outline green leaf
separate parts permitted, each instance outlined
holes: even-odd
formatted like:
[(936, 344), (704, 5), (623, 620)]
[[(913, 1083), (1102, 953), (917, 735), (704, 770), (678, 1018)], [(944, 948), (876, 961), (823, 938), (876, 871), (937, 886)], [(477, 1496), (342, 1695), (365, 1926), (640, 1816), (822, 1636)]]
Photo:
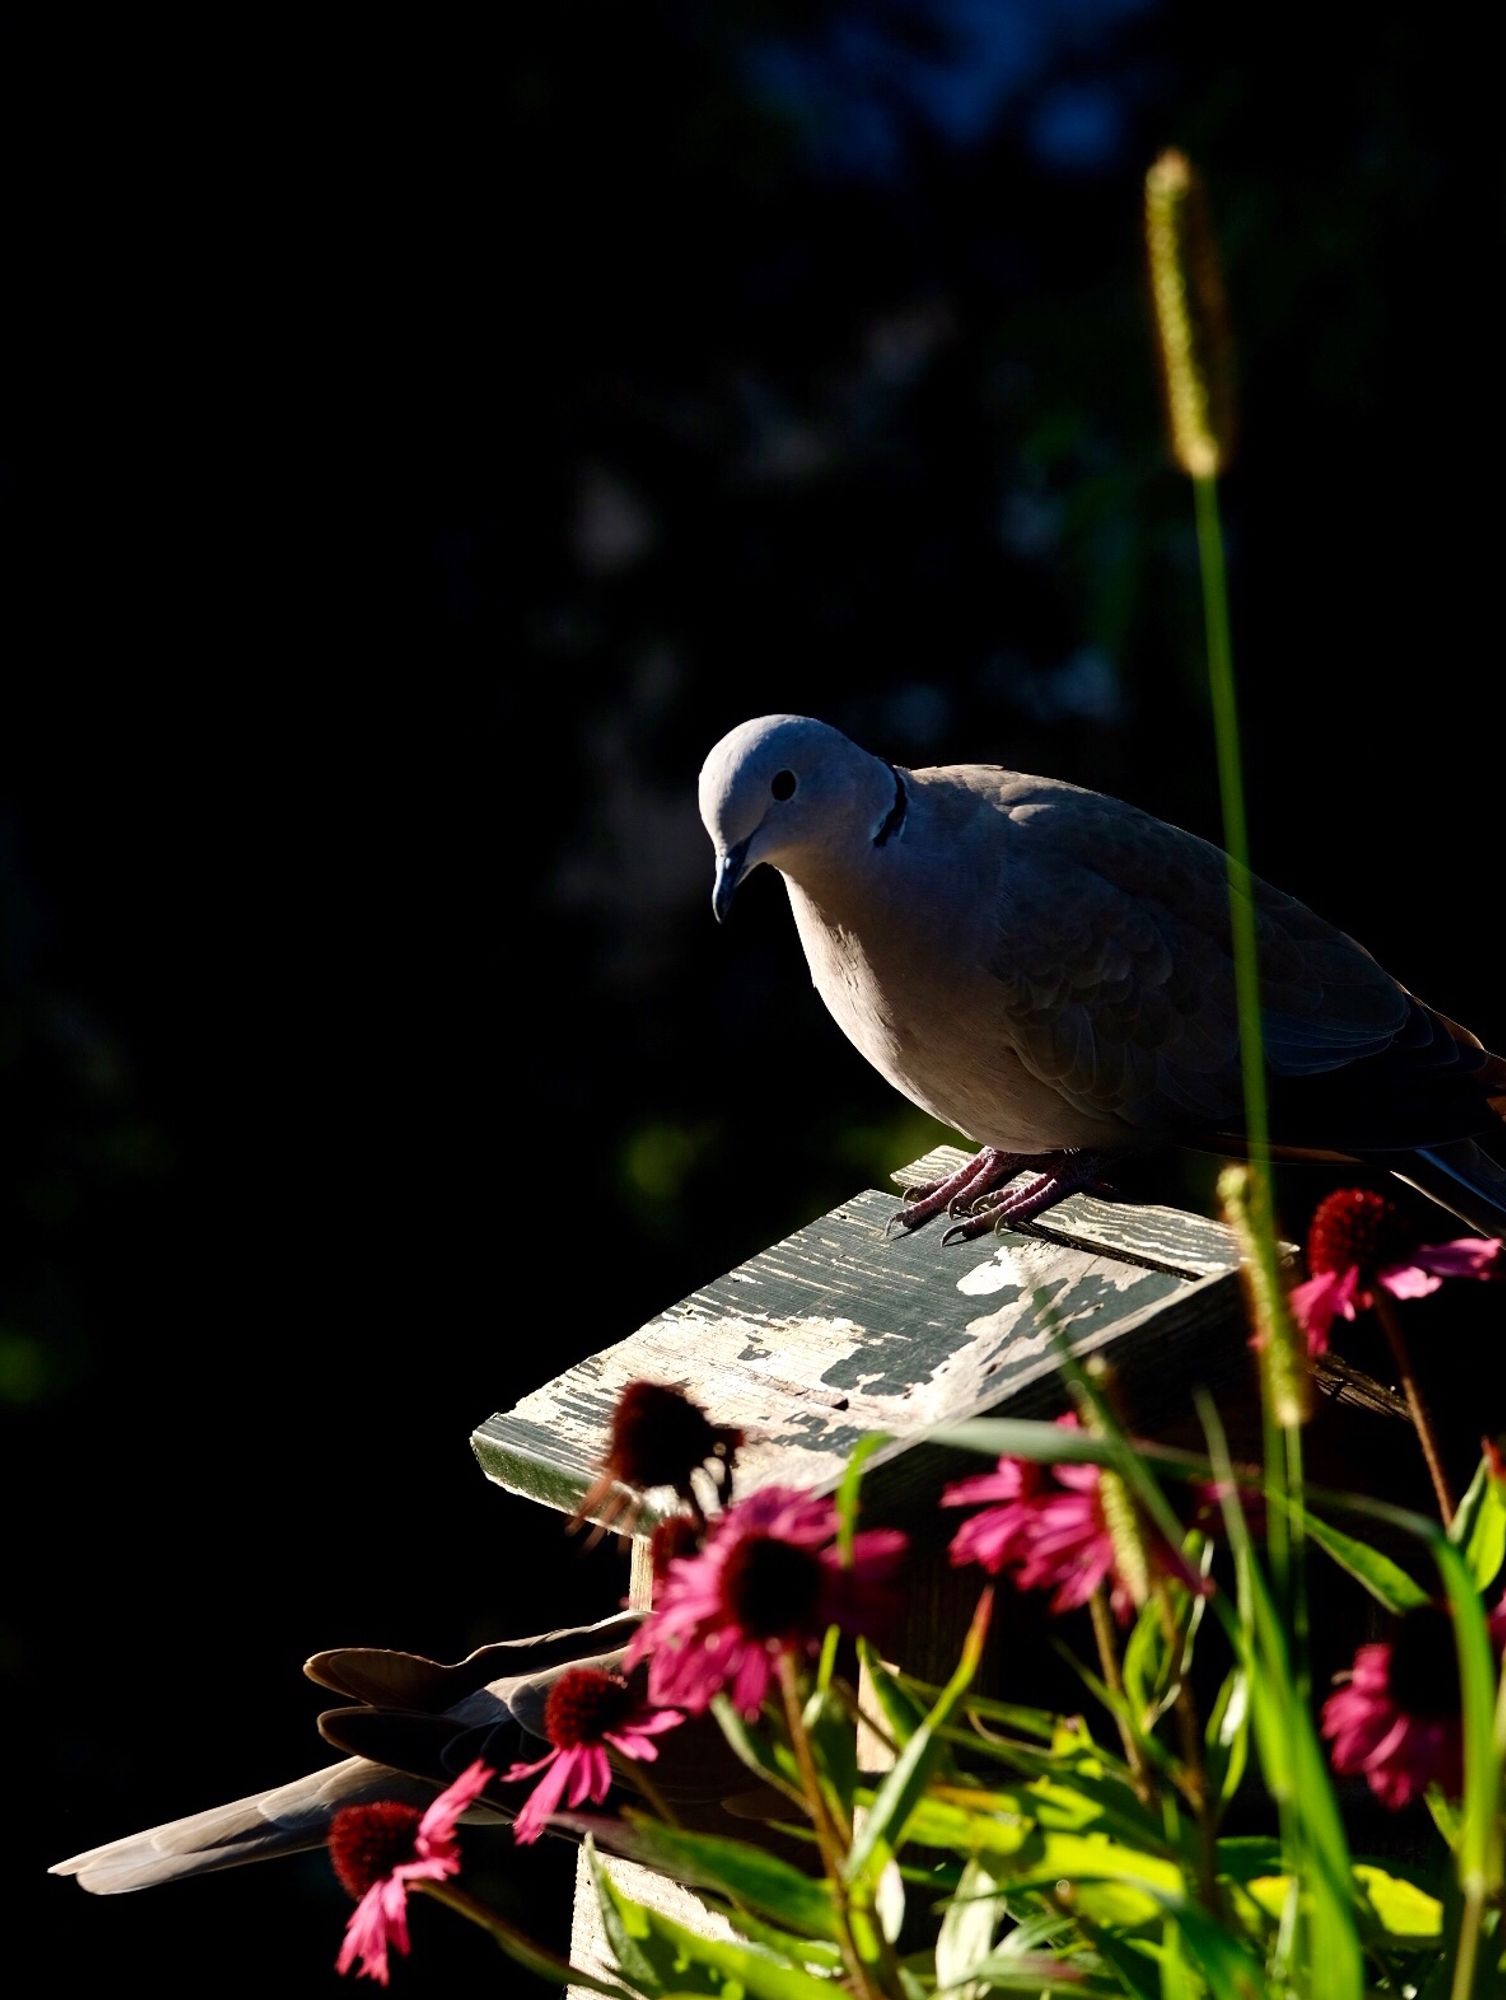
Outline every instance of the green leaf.
[(930, 1442), (969, 1449), (991, 1456), (1007, 1456), (1042, 1463), (1075, 1463), (1114, 1464), (1115, 1454), (1109, 1439), (1085, 1430), (1076, 1431), (1038, 1420), (995, 1418), (973, 1420), (940, 1428), (928, 1434)]
[(923, 1794), (914, 1807), (907, 1829), (907, 1838), (921, 1845), (948, 1850), (963, 1856), (1015, 1856), (1038, 1838), (1034, 1822), (1026, 1816), (1014, 1818), (986, 1811), (972, 1812), (946, 1800)]
[(881, 1447), (889, 1442), (888, 1436), (880, 1431), (864, 1434), (850, 1452), (840, 1480), (833, 1495), (838, 1521), (837, 1546), (840, 1561), (843, 1567), (850, 1567), (857, 1519), (860, 1485), (866, 1461)]
[(730, 1748), (748, 1768), (805, 1810), (805, 1800), (794, 1758), (789, 1750), (763, 1733), (755, 1733), (724, 1694), (718, 1694), (711, 1703), (712, 1711)]
[(1123, 1990), (1135, 2000), (1178, 2000), (1176, 1985), (1165, 1978), (1166, 1955), (1164, 1947), (1151, 1946), (1146, 1940), (1129, 1941), (1104, 1932), (1097, 1940), (1098, 1949), (1105, 1960), (1116, 1972)]
[(597, 1871), (596, 1880), (609, 1942), (616, 1953), (618, 1934), (623, 1937), (634, 1965), (648, 1967), (652, 1985), (619, 1961), (625, 1977), (643, 1983), (650, 1994), (749, 1996), (749, 2000), (834, 2000), (831, 1981), (751, 1944), (706, 1938), (628, 1896), (604, 1870)]
[(1439, 1537), (1432, 1547), (1452, 1611), (1461, 1682), (1465, 1777), (1458, 1856), (1460, 1881), (1467, 1894), (1490, 1896), (1502, 1881), (1501, 1748), (1495, 1740), (1496, 1673), (1494, 1655), (1482, 1602), (1461, 1552)]
[(819, 1971), (841, 1974), (843, 1967), (842, 1953), (837, 1945), (797, 1935), (765, 1922), (745, 1908), (728, 1911), (728, 1921), (745, 1938), (770, 1950), (776, 1955)]
[(1388, 1610), (1398, 1615), (1428, 1602), (1428, 1593), (1391, 1559), (1374, 1548), (1304, 1511), (1302, 1518), (1307, 1537), (1357, 1580)]
[(892, 1945), (898, 1938), (903, 1928), (907, 1901), (903, 1874), (897, 1862), (891, 1861), (880, 1876), (873, 1898), (873, 1909), (885, 1940)]
[(928, 1708), (885, 1664), (867, 1639), (859, 1638), (858, 1647), (865, 1690), (870, 1690), (879, 1710), (879, 1719), (901, 1750), (924, 1719)]
[(1506, 1499), (1488, 1456), (1481, 1461), (1448, 1531), (1450, 1541), (1460, 1548), (1476, 1588), (1483, 1594), (1494, 1582), (1506, 1557)]
[(990, 1864), (1013, 1892), (1053, 1891), (1063, 1882), (1070, 1884), (1071, 1907), (1097, 1922), (1132, 1928), (1154, 1919), (1164, 1904), (1180, 1902), (1185, 1891), (1181, 1868), (1161, 1857), (1122, 1845), (1098, 1834), (1039, 1833), (1021, 1852), (1014, 1867), (1003, 1861)]
[[(1150, 1731), (1174, 1703), (1179, 1685), (1191, 1668), (1193, 1644), (1206, 1608), (1206, 1597), (1196, 1597), (1181, 1583), (1171, 1579), (1165, 1586), (1171, 1610), (1173, 1638), (1168, 1640), (1163, 1606), (1153, 1594), (1138, 1615), (1125, 1648), (1122, 1670), (1126, 1694), (1136, 1715), (1141, 1735)], [(1211, 1559), (1211, 1546), (1196, 1538), (1196, 1549), (1188, 1555), (1205, 1573)]]
[(965, 1867), (955, 1896), (944, 1912), (935, 1947), (935, 1970), (938, 1987), (959, 1990), (960, 2000), (980, 2000), (983, 1986), (972, 1983), (974, 1966), (989, 1956), (996, 1933), (1007, 1914), (1007, 1903), (996, 1878), (980, 1860), (970, 1859)]
[(1267, 1835), (1225, 1837), (1216, 1844), (1216, 1871), (1220, 1878), (1236, 1882), (1245, 1882), (1267, 1874), (1280, 1873), (1285, 1865), (1281, 1841)]
[(1392, 1939), (1411, 1941), (1441, 1937), (1443, 1925), (1443, 1904), (1410, 1881), (1368, 1863), (1355, 1863), (1354, 1875), (1380, 1928)]
[(830, 1886), (761, 1847), (725, 1836), (690, 1832), (667, 1827), (634, 1811), (625, 1815), (625, 1836), (612, 1844), (630, 1857), (691, 1887), (713, 1890), (748, 1904), (787, 1929), (834, 1943), (839, 1936)]
[(1199, 1984), (1187, 1963), (1182, 1932), (1169, 1918), (1163, 1926), (1160, 2000), (1198, 2000)]
[(1329, 1774), (1308, 1709), (1294, 1682), (1284, 1632), (1257, 1562), (1246, 1559), (1256, 1656), (1251, 1668), (1254, 1724), (1268, 1783), (1284, 1810), (1284, 1825), (1300, 1845), (1299, 1870), (1307, 1934), (1305, 1948), (1314, 1964), (1324, 1967), (1326, 2000), (1360, 2000), (1364, 1990), (1363, 1966), (1353, 1908), (1352, 1875), (1347, 1842)]
[(816, 1690), (809, 1699), (803, 1713), (803, 1722), (814, 1751), (817, 1764), (830, 1789), (840, 1802), (844, 1817), (850, 1819), (857, 1780), (857, 1733), (855, 1724), (845, 1705), (829, 1690)]
[[(1191, 1961), (1215, 2000), (1253, 2000), (1270, 1992), (1263, 1965), (1246, 1944), (1195, 1903), (1180, 1899), (1164, 1904), (1167, 1915), (1180, 1932)], [(1327, 1997), (1335, 1990), (1325, 1985), (1317, 1988)]]
[(587, 1834), (583, 1845), (602, 1921), (603, 1932), (621, 1975), (634, 1986), (650, 1996), (663, 1992), (652, 1958), (642, 1947), (636, 1930), (624, 1920), (614, 1888), (605, 1876), (593, 1839)]
[[(1444, 1904), (1413, 1882), (1372, 1864), (1358, 1862), (1354, 1868), (1354, 1888), (1364, 1929), (1378, 1944), (1415, 1945), (1443, 1936)], [(1279, 1853), (1271, 1857), (1274, 1865), (1236, 1878), (1238, 1891), (1272, 1922), (1280, 1921), (1290, 1893), (1291, 1878), (1282, 1868)]]
[(1128, 1782), (1113, 1770), (1105, 1771), (1097, 1754), (1089, 1751), (1053, 1755), (1017, 1746), (987, 1745), (963, 1732), (949, 1729), (942, 1732), (948, 1742), (958, 1742), (1010, 1766), (1029, 1782), (1017, 1787), (980, 1780), (981, 1790), (953, 1794), (964, 1803), (975, 1798), (981, 1809), (1005, 1811), (1037, 1819), (1048, 1828), (1077, 1829), (1091, 1826), (1153, 1849), (1166, 1848), (1164, 1814), (1147, 1810)]
[(1253, 1729), (1266, 1782), (1279, 1808), (1283, 1835), (1300, 1877), (1301, 1948), (1310, 1963), (1324, 1969), (1324, 2000), (1362, 2000), (1365, 1973), (1353, 1907), (1352, 1871), (1343, 1824), (1310, 1711), (1293, 1674), (1286, 1635), (1251, 1543), (1243, 1511), (1233, 1497), (1235, 1488), (1223, 1430), (1211, 1400), (1200, 1393), (1197, 1400), (1223, 1502), (1225, 1526), (1237, 1565), (1237, 1618), (1220, 1599), (1216, 1607), (1249, 1685)]
[(1235, 1665), (1222, 1683), (1205, 1731), (1205, 1769), (1210, 1792), (1222, 1805), (1227, 1805), (1238, 1790), (1247, 1763), (1250, 1711), (1248, 1674), (1242, 1666)]
[(1437, 1785), (1432, 1785), (1427, 1791), (1425, 1801), (1436, 1828), (1451, 1851), (1457, 1848), (1461, 1827), (1461, 1816), (1457, 1805), (1448, 1799)]
[[(962, 1707), (969, 1719), (985, 1718), (1019, 1734), (1035, 1737), (1048, 1744), (1054, 1741), (1062, 1718), (1055, 1712), (1006, 1703), (969, 1692)], [(896, 1677), (901, 1688), (921, 1701), (920, 1720), (942, 1691), (938, 1686), (917, 1680), (901, 1672)]]
[(964, 1642), (958, 1668), (927, 1718), (915, 1732), (875, 1795), (847, 1861), (846, 1876), (851, 1883), (875, 1882), (904, 1839), (908, 1821), (946, 1747), (938, 1733), (965, 1694), (981, 1660), (993, 1603), (992, 1589), (984, 1590)]
[(1122, 2000), (1123, 1984), (1093, 1976), (1077, 1962), (1038, 1955), (994, 1953), (972, 1967), (972, 1978), (961, 1987), (937, 1987), (942, 2000), (967, 2000), (990, 1993), (1023, 1993), (1035, 1996), (1081, 1996), (1081, 2000)]
[(1139, 1611), (1124, 1648), (1122, 1675), (1125, 1693), (1142, 1731), (1152, 1728), (1160, 1712), (1159, 1701), (1169, 1677), (1169, 1657), (1160, 1605), (1152, 1595)]

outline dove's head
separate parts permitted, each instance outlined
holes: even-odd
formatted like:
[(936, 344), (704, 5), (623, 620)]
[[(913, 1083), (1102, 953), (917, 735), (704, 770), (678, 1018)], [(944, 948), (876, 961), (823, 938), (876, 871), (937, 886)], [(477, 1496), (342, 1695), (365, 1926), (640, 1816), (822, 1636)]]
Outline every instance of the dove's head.
[(904, 793), (894, 768), (866, 752), (830, 725), (804, 717), (775, 714), (744, 723), (724, 737), (707, 757), (699, 779), (699, 811), (718, 856), (713, 908), (719, 921), (724, 918), (738, 884), (756, 866), (768, 862), (800, 881), (824, 871), (881, 837)]

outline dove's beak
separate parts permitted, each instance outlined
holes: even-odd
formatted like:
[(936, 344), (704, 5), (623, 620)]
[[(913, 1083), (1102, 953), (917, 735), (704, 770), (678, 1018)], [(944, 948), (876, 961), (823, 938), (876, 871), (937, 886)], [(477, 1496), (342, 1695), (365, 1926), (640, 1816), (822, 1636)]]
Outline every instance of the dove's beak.
[(744, 840), (717, 856), (715, 881), (713, 893), (713, 912), (718, 923), (725, 921), (735, 892), (747, 869), (746, 865), (749, 840)]

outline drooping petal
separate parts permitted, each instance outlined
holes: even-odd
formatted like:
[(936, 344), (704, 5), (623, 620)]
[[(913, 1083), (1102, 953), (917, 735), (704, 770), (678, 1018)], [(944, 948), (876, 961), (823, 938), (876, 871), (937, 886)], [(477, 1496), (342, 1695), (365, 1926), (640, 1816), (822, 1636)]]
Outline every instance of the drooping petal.
[(1417, 1264), (1402, 1264), (1389, 1267), (1377, 1273), (1376, 1283), (1396, 1299), (1411, 1299), (1426, 1296), (1442, 1287), (1442, 1277), (1432, 1273)]
[(518, 1813), (513, 1828), (515, 1840), (521, 1844), (530, 1844), (538, 1839), (545, 1829), (549, 1817), (558, 1809), (561, 1798), (573, 1773), (578, 1751), (561, 1751), (556, 1753), (552, 1765)]
[(604, 1740), (626, 1758), (641, 1762), (655, 1761), (659, 1755), (658, 1746), (651, 1738), (681, 1724), (684, 1718), (677, 1710), (664, 1710), (638, 1718), (634, 1718), (617, 1730), (606, 1732)]
[(515, 1764), (500, 1774), (500, 1782), (505, 1783), (515, 1782), (538, 1774), (557, 1759), (561, 1752), (556, 1748), (551, 1748), (544, 1757), (531, 1764)]
[(1424, 1270), (1442, 1277), (1490, 1278), (1503, 1275), (1502, 1261), (1506, 1246), (1494, 1239), (1467, 1237), (1438, 1244), (1420, 1246), (1414, 1254), (1414, 1262)]
[(416, 1842), (420, 1855), (442, 1843), (452, 1843), (455, 1826), (465, 1811), (484, 1791), (495, 1774), (493, 1769), (479, 1759), (472, 1762), (428, 1808), (419, 1824)]
[(766, 1698), (773, 1676), (771, 1657), (766, 1647), (750, 1645), (744, 1648), (733, 1679), (730, 1694), (733, 1704), (746, 1719), (756, 1716)]
[(388, 1885), (386, 1878), (372, 1885), (360, 1900), (347, 1923), (345, 1935), (336, 1962), (337, 1973), (346, 1974), (359, 1957), (358, 1976), (367, 1976), (384, 1985), (389, 1983), (388, 1947), (390, 1938), (403, 1951), (407, 1950), (406, 1929), (402, 1929), (401, 1940), (390, 1924), (384, 1904), (384, 1892)]
[(572, 1760), (572, 1773), (567, 1803), (572, 1809), (587, 1801), (602, 1802), (612, 1787), (610, 1767), (604, 1748), (599, 1744), (579, 1747), (565, 1754)]
[(1033, 1512), (1017, 1503), (989, 1508), (962, 1523), (949, 1546), (949, 1560), (954, 1566), (976, 1561), (990, 1574), (998, 1574), (1006, 1562), (1014, 1559), (1028, 1539)]
[(1336, 1315), (1351, 1321), (1355, 1316), (1355, 1295), (1359, 1282), (1358, 1268), (1352, 1266), (1345, 1270), (1324, 1272), (1295, 1287), (1289, 1296), (1292, 1312), (1306, 1339), (1309, 1353), (1316, 1355), (1327, 1351), (1332, 1323)]
[(1010, 1501), (1020, 1497), (1022, 1485), (1022, 1461), (1001, 1459), (996, 1471), (949, 1483), (943, 1488), (941, 1504), (945, 1506), (979, 1505), (995, 1501)]

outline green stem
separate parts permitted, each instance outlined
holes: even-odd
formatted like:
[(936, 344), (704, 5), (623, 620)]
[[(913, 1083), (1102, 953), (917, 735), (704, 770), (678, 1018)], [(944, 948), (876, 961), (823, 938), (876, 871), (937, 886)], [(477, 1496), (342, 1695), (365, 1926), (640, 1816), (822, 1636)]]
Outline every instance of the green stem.
[(1216, 1827), (1208, 1788), (1203, 1747), (1203, 1733), (1193, 1693), (1184, 1666), (1182, 1637), (1164, 1578), (1158, 1574), (1152, 1577), (1151, 1586), (1177, 1684), (1174, 1704), (1179, 1732), (1184, 1779), (1183, 1789), (1195, 1816), (1199, 1843), (1199, 1899), (1215, 1918), (1222, 1917), (1217, 1889)]
[(659, 1819), (670, 1828), (683, 1830), (683, 1823), (638, 1760), (621, 1758), (610, 1752), (612, 1762), (617, 1765), (625, 1783), (638, 1791)]
[(1394, 1302), (1381, 1285), (1374, 1288), (1374, 1308), (1385, 1335), (1432, 1483), (1441, 1518), (1446, 1530), (1451, 1524), (1457, 1504), (1448, 1480), (1431, 1415), (1422, 1394), (1411, 1360), (1408, 1344)]
[(865, 2000), (885, 2000), (854, 1940), (849, 1908), (843, 1850), (834, 1827), (803, 1719), (802, 1694), (796, 1662), (788, 1651), (779, 1654), (779, 1678), (786, 1725), (805, 1795), (821, 1859), (833, 1894), (842, 1956), (857, 1993)]
[(1477, 1879), (1466, 1884), (1450, 2000), (1472, 2000), (1475, 1983), (1475, 1973), (1485, 1912), (1485, 1898), (1483, 1886)]
[(1265, 1209), (1255, 1218), (1269, 1226), (1269, 1126), (1260, 1012), (1256, 918), (1254, 907), (1224, 557), (1216, 477), (1206, 476), (1193, 479), (1217, 761), (1230, 892), (1236, 994), (1241, 1030), (1241, 1060), (1247, 1140), (1256, 1183), (1254, 1193)]
[(1310, 1697), (1309, 1626), (1305, 1563), (1306, 1533), (1304, 1506), (1305, 1484), (1301, 1427), (1291, 1424), (1282, 1430), (1285, 1493), (1290, 1512), (1284, 1528), (1289, 1558), (1289, 1602), (1292, 1616), (1293, 1672), (1299, 1698), (1305, 1706)]
[(1132, 1777), (1133, 1788), (1143, 1803), (1149, 1804), (1152, 1790), (1141, 1745), (1126, 1716), (1126, 1698), (1108, 1598), (1101, 1586), (1093, 1590), (1088, 1601), (1096, 1646), (1104, 1683), (1116, 1700), (1116, 1722)]
[[(1246, 810), (1224, 552), (1216, 476), (1193, 476), (1209, 676), (1227, 866), (1246, 1138), (1250, 1170), (1250, 1215), (1255, 1250), (1268, 1297), (1280, 1299), (1283, 1290), (1271, 1187), (1270, 1131), (1261, 1014), (1257, 924)], [(1268, 1541), (1273, 1575), (1289, 1617), (1293, 1611), (1295, 1551), (1289, 1548), (1282, 1508), (1277, 1508)], [(1288, 1449), (1266, 1401), (1266, 1467), (1268, 1483), (1283, 1499), (1287, 1497)]]
[(587, 1972), (532, 1941), (494, 1911), (448, 1881), (421, 1879), (411, 1882), (411, 1888), (425, 1894), (461, 1914), (488, 1932), (507, 1955), (530, 1970), (537, 1976), (563, 1986), (578, 1987), (607, 1996), (612, 2000), (631, 2000), (624, 1988)]
[[(1500, 1883), (1502, 1869), (1503, 1815), (1498, 1809), (1493, 1814), (1485, 1871), (1472, 1871), (1464, 1883), (1464, 1896), (1451, 2000), (1471, 2000), (1485, 1917), (1490, 1900), (1491, 1882)], [(1494, 1732), (1494, 1768), (1498, 1775), (1506, 1764), (1506, 1668), (1502, 1668), (1498, 1682)]]

